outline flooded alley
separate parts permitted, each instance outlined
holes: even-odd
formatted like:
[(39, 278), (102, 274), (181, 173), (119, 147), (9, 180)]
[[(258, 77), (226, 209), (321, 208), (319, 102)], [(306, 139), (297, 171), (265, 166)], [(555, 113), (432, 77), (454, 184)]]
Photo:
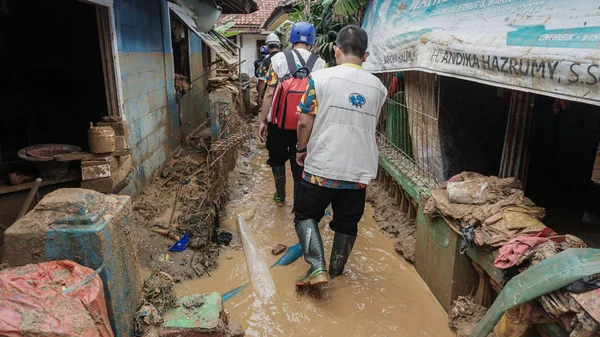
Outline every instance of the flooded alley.
[[(243, 325), (247, 336), (433, 336), (440, 337), (453, 336), (448, 327), (445, 313), (411, 264), (405, 261), (393, 248), (392, 242), (378, 229), (373, 219), (373, 209), (369, 204), (359, 227), (359, 235), (344, 275), (333, 280), (322, 290), (321, 299), (308, 294), (298, 295), (295, 289), (295, 280), (305, 272), (307, 264), (301, 259), (290, 265), (275, 267), (271, 272), (277, 291), (271, 303), (264, 303), (250, 284), (242, 291), (224, 303), (232, 318)], [(237, 233), (237, 216), (241, 213), (255, 210), (254, 216), (247, 221), (261, 253), (268, 265), (272, 265), (279, 257), (273, 256), (270, 250), (279, 243), (291, 246), (298, 242), (293, 226), (291, 208), (292, 200), (288, 197), (285, 208), (278, 208), (272, 200), (274, 190), (271, 171), (266, 164), (266, 152), (260, 145), (249, 158), (240, 157), (230, 180), (231, 201), (227, 204), (224, 225)], [(219, 259), (219, 267), (208, 276), (175, 285), (178, 295), (185, 295), (215, 291), (223, 294), (249, 281), (248, 271), (243, 250), (239, 248), (224, 250)], [(334, 234), (327, 226), (322, 231), (327, 258)], [(288, 196), (292, 190), (291, 179), (288, 175), (287, 184)]]
[[(0, 129), (0, 337), (600, 337), (600, 13), (599, 0), (560, 1), (518, 0), (333, 0), (329, 1), (249, 0), (0, 0), (0, 47), (3, 51)], [(33, 28), (44, 27), (44, 37), (32, 43)]]

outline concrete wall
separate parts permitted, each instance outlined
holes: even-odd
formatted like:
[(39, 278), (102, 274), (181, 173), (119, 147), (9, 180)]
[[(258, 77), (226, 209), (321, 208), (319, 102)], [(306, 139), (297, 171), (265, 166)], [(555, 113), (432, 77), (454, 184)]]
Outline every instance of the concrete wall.
[[(169, 9), (166, 0), (114, 0), (115, 23), (120, 76), (122, 83), (122, 105), (123, 117), (128, 123), (130, 132), (129, 141), (134, 157), (136, 169), (132, 178), (132, 183), (122, 192), (133, 195), (138, 194), (153, 173), (163, 165), (172, 151), (180, 145), (182, 132), (189, 132), (205, 119), (208, 111), (208, 100), (206, 92), (206, 77), (194, 83), (191, 90), (178, 104), (176, 100), (174, 84), (174, 71), (170, 30)], [(192, 81), (204, 74), (202, 59), (202, 44), (200, 39), (190, 31), (190, 56)]]
[(240, 36), (241, 40), (241, 57), (242, 61), (245, 60), (247, 61), (242, 64), (242, 73), (247, 73), (250, 77), (254, 77), (254, 61), (257, 59), (258, 55), (257, 45), (256, 41), (266, 39), (266, 35), (256, 34), (243, 34)]
[(174, 80), (168, 19), (168, 8), (165, 0), (115, 0), (114, 5), (120, 76), (122, 83), (122, 97), (123, 117), (128, 123), (130, 132), (129, 141), (134, 157), (135, 170), (131, 185), (124, 192), (130, 194), (137, 194), (144, 184), (167, 159), (176, 142), (169, 140), (178, 138), (179, 118), (175, 101)]

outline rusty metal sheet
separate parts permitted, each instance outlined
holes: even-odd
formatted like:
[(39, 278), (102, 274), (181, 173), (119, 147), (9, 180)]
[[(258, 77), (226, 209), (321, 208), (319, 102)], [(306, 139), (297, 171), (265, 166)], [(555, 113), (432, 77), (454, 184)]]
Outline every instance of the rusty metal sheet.
[(369, 35), (369, 50), (371, 54), (364, 65), (366, 69), (375, 72), (414, 70), (436, 73), (491, 85), (551, 96), (600, 106), (600, 10), (597, 0), (564, 1), (557, 0), (375, 0), (369, 4), (362, 26)]

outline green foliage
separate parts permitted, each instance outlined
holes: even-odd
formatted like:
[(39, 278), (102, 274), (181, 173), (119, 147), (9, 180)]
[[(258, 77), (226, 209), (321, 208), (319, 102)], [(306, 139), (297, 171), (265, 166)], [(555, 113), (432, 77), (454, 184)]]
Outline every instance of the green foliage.
[[(345, 26), (351, 24), (360, 25), (363, 15), (360, 13), (364, 11), (366, 0), (324, 0), (317, 2), (312, 2), (309, 9), (306, 8), (306, 4), (302, 3), (297, 6), (294, 12), (289, 15), (289, 19), (280, 26), (276, 31), (283, 41), (287, 41), (293, 23), (303, 21), (309, 22), (315, 26), (316, 32), (315, 46), (313, 51), (317, 53), (331, 66), (335, 65), (335, 60), (333, 48), (338, 32)], [(287, 49), (290, 48), (288, 41), (283, 47)], [(346, 13), (339, 15), (337, 13)]]
[(333, 2), (333, 10), (335, 15), (342, 16), (347, 16), (354, 15), (361, 12), (362, 8), (363, 10), (367, 3), (367, 1), (365, 0), (323, 0), (323, 5), (327, 6)]
[(226, 38), (231, 37), (238, 35), (242, 33), (241, 31), (229, 31), (235, 24), (234, 22), (230, 22), (225, 24), (218, 27), (215, 27), (214, 30), (215, 31), (220, 34), (224, 37)]

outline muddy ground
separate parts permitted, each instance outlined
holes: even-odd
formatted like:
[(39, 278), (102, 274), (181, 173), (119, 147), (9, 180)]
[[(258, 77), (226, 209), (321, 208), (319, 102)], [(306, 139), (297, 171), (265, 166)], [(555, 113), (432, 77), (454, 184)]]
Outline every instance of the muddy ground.
[[(175, 239), (184, 233), (178, 227), (181, 222), (190, 217), (190, 213), (184, 214), (187, 203), (206, 197), (202, 188), (202, 176), (198, 175), (191, 178), (187, 184), (178, 186), (177, 181), (184, 180), (198, 170), (206, 162), (206, 153), (192, 148), (186, 148), (178, 157), (171, 160), (134, 203), (134, 225), (140, 265), (144, 268), (161, 270), (172, 276), (175, 282), (182, 282), (189, 279), (196, 279), (217, 268), (217, 261), (221, 251), (226, 248), (241, 249), (240, 241), (236, 234), (219, 225), (227, 214), (218, 214), (215, 220), (216, 233), (210, 233), (208, 228), (200, 229), (199, 233), (216, 239), (215, 234), (230, 233), (232, 239), (228, 245), (213, 243), (201, 249), (187, 249), (183, 252), (169, 252), (169, 248), (175, 243)], [(414, 262), (416, 226), (400, 209), (395, 199), (379, 184), (375, 182), (367, 190), (367, 201), (373, 205), (377, 225), (391, 240), (396, 250), (410, 262)], [(253, 178), (252, 160), (264, 146), (253, 136), (236, 151), (236, 164), (234, 170), (229, 173), (227, 191), (228, 199), (240, 204), (249, 197), (249, 192), (256, 182)], [(178, 204), (173, 215), (173, 223), (169, 224), (178, 187), (180, 189)], [(160, 234), (155, 231), (164, 232)]]
[[(215, 241), (217, 236), (221, 237), (226, 230), (220, 228), (218, 209), (213, 203), (207, 200), (206, 185), (204, 181), (205, 172), (201, 171), (206, 164), (207, 152), (188, 146), (177, 158), (173, 158), (154, 178), (152, 182), (133, 204), (133, 215), (139, 261), (142, 268), (155, 269), (165, 272), (172, 276), (175, 282), (201, 277), (217, 267), (216, 261), (220, 253), (220, 247)], [(169, 248), (186, 233), (190, 233), (192, 237), (188, 246), (196, 246), (197, 249), (187, 249), (182, 252), (169, 252)]]
[(387, 190), (380, 184), (374, 181), (367, 189), (367, 202), (371, 203), (374, 210), (374, 218), (378, 226), (392, 241), (395, 249), (407, 260), (414, 264), (415, 256), (416, 234), (416, 226), (414, 221), (408, 218), (406, 214), (400, 211), (400, 206)]

